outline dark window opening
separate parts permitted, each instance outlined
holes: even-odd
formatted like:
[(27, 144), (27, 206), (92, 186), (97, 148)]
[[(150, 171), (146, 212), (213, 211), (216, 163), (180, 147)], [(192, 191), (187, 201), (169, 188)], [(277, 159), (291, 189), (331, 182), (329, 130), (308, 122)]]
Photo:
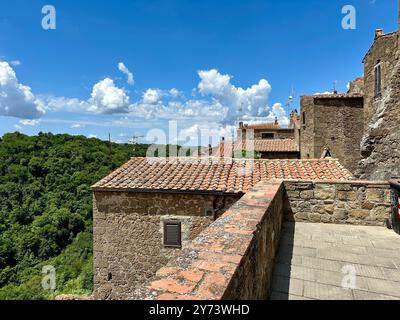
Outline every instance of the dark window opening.
[(306, 122), (306, 115), (304, 111), (302, 114), (302, 123), (305, 128)]
[(108, 281), (112, 280), (112, 274), (113, 273), (109, 272), (107, 278)]
[(375, 67), (375, 96), (380, 96), (381, 94), (382, 85), (381, 70), (381, 64), (379, 61), (378, 63)]
[(182, 222), (170, 220), (172, 221), (164, 221), (164, 246), (167, 247), (172, 247), (179, 248), (182, 246), (181, 235), (181, 223)]
[(274, 139), (274, 134), (272, 133), (262, 133), (262, 138), (263, 140), (267, 140)]

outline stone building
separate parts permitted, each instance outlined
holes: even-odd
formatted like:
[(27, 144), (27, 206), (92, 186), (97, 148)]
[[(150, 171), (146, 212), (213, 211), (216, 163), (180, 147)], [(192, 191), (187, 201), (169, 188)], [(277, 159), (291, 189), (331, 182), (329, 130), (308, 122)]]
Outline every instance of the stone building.
[[(290, 116), (290, 123), (288, 128), (282, 128), (277, 120), (273, 123), (264, 123), (251, 125), (240, 122), (237, 132), (237, 141), (232, 144), (225, 144), (224, 148), (225, 154), (235, 153), (243, 151), (251, 152), (255, 151), (255, 156), (264, 159), (299, 159), (300, 157), (299, 141), (300, 133), (300, 120), (297, 111), (293, 111)], [(221, 146), (218, 151), (220, 152)], [(214, 155), (219, 156), (219, 154)]]
[[(384, 33), (382, 29), (376, 29), (374, 41), (364, 58), (364, 135), (362, 141), (361, 151), (363, 159), (360, 163), (356, 174), (359, 178), (376, 180), (383, 179), (388, 179), (395, 176), (400, 176), (400, 111), (400, 63), (399, 56), (400, 52), (399, 37), (399, 32)], [(399, 15), (399, 25), (400, 23), (400, 13)]]
[(93, 219), (94, 297), (98, 299), (131, 299), (135, 289), (155, 275), (156, 271), (167, 264), (167, 262), (183, 249), (216, 219), (235, 203), (256, 184), (262, 180), (279, 179), (326, 180), (347, 180), (352, 178), (351, 173), (340, 165), (339, 161), (330, 159), (306, 160), (241, 160), (214, 158), (205, 159), (187, 158), (156, 159), (151, 158), (132, 158), (129, 162), (97, 183), (92, 187), (93, 195)]
[(300, 125), (300, 119), (297, 110), (293, 110), (290, 115), (290, 125), (286, 128), (282, 127), (279, 123), (277, 119), (272, 123), (246, 124), (243, 122), (239, 122), (239, 127), (237, 131), (237, 135), (238, 139), (244, 141), (249, 139), (260, 140), (268, 140), (291, 139), (297, 141), (297, 137), (299, 133)]
[[(349, 93), (343, 94), (334, 93), (330, 94), (306, 95), (301, 97), (301, 113), (300, 148), (301, 158), (306, 159), (320, 158), (326, 148), (329, 149), (331, 156), (338, 159), (350, 171), (354, 172), (361, 158), (360, 151), (360, 144), (363, 133), (363, 94), (349, 91)], [(361, 92), (363, 86), (357, 85), (355, 81), (351, 88)]]

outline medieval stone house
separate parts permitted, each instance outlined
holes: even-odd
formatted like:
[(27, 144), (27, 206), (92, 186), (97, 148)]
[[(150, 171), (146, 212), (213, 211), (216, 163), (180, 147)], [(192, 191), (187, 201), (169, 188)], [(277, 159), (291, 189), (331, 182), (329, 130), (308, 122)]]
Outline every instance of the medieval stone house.
[(337, 160), (239, 160), (215, 158), (206, 159), (190, 158), (156, 159), (152, 158), (132, 158), (130, 161), (93, 186), (94, 285), (94, 296), (100, 299), (125, 299), (131, 297), (135, 288), (149, 279), (176, 254), (183, 249), (207, 227), (246, 193), (249, 189), (262, 180), (278, 178), (313, 180), (345, 180), (353, 178), (351, 173), (340, 165)]
[(320, 158), (326, 148), (329, 149), (330, 156), (338, 159), (350, 171), (354, 172), (361, 158), (360, 149), (360, 144), (363, 133), (363, 95), (360, 93), (350, 93), (344, 94), (333, 94), (311, 95), (301, 97), (301, 122), (300, 145), (301, 157), (304, 159)]
[[(281, 127), (277, 120), (273, 123), (247, 124), (240, 122), (237, 131), (237, 139), (234, 143), (228, 144), (226, 142), (223, 148), (225, 156), (233, 155), (235, 158), (238, 153), (240, 158), (242, 155), (241, 151), (254, 152), (254, 156), (263, 159), (300, 159), (299, 139), (300, 133), (300, 120), (296, 110), (290, 114), (290, 125), (286, 128)], [(216, 151), (215, 156), (221, 156), (221, 144)]]

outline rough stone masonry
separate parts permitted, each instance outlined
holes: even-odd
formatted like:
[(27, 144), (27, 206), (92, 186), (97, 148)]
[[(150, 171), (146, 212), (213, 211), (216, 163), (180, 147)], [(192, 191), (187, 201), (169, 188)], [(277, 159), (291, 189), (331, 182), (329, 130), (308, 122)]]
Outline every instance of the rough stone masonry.
[[(400, 63), (399, 59), (400, 53), (399, 36), (399, 32), (384, 35), (381, 30), (377, 30), (374, 43), (364, 59), (365, 86), (364, 89), (365, 98), (364, 111), (365, 124), (364, 131), (364, 136), (362, 140), (361, 151), (363, 158), (360, 163), (356, 174), (360, 179), (381, 180), (386, 180), (400, 175), (400, 150), (399, 146), (400, 140)], [(381, 93), (377, 95), (375, 89), (375, 68), (379, 63), (381, 66), (382, 80), (382, 89)]]

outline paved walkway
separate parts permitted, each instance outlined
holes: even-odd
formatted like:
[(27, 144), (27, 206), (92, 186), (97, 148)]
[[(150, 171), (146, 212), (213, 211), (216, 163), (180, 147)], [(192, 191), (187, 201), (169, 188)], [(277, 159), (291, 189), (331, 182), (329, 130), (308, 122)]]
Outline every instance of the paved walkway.
[(400, 236), (392, 231), (382, 227), (371, 227), (325, 224), (289, 223), (284, 225), (277, 261), (274, 270), (271, 298), (273, 300), (302, 300), (306, 299), (331, 300), (364, 300), (393, 299), (400, 300)]

